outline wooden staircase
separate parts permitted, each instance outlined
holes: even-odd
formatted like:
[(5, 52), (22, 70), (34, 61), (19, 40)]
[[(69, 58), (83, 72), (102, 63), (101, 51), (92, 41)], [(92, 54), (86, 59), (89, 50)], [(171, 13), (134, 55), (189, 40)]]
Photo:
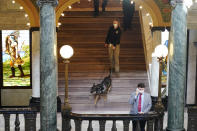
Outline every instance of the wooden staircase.
[[(142, 41), (142, 36), (140, 26), (140, 22), (138, 12), (135, 13), (132, 23), (132, 30), (124, 31), (122, 29), (122, 33), (120, 49), (120, 73), (112, 73), (112, 89), (108, 96), (106, 102), (102, 98), (95, 107), (94, 102), (94, 97), (90, 93), (90, 89), (93, 83), (97, 83), (101, 82), (103, 78), (109, 74), (109, 67), (108, 50), (104, 46), (105, 38), (107, 34), (109, 26), (111, 26), (114, 18), (118, 18), (122, 24), (123, 17), (123, 13), (119, 11), (107, 12), (100, 13), (100, 16), (96, 17), (93, 17), (93, 12), (87, 11), (70, 11), (68, 12), (64, 12), (65, 16), (60, 18), (61, 25), (58, 30), (57, 36), (58, 44), (58, 50), (63, 45), (68, 44), (72, 46), (74, 50), (74, 56), (70, 59), (69, 70), (69, 90), (70, 102), (74, 112), (95, 111), (129, 111), (130, 107), (128, 103), (129, 97), (131, 92), (135, 90), (136, 86), (139, 82), (143, 82), (148, 85), (145, 62), (144, 51)], [(64, 93), (64, 85), (65, 81), (64, 74), (64, 65), (63, 60), (58, 53), (58, 79), (59, 95), (63, 103)]]

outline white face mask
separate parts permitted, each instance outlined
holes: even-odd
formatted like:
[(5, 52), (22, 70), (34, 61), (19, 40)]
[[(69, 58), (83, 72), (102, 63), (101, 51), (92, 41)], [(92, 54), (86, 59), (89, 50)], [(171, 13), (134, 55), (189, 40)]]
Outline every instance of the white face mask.
[(114, 28), (117, 28), (118, 26), (118, 24), (113, 24)]
[(144, 90), (139, 90), (139, 94), (140, 92), (141, 94), (144, 93)]

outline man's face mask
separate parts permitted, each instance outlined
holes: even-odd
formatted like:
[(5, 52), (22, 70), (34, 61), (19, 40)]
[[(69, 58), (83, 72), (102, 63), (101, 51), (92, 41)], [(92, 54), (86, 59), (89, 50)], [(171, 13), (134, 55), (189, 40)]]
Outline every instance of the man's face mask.
[(140, 90), (139, 93), (142, 93), (140, 94), (144, 93), (144, 90)]
[(139, 93), (142, 93), (140, 94), (144, 93), (144, 88), (138, 88)]

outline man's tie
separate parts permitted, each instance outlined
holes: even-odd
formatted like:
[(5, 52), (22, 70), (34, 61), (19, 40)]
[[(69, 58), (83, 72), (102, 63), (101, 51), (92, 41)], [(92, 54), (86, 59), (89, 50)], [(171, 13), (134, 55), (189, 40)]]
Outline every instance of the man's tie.
[(142, 94), (140, 92), (139, 97), (138, 108), (138, 112), (141, 112), (141, 98), (142, 100), (141, 96)]

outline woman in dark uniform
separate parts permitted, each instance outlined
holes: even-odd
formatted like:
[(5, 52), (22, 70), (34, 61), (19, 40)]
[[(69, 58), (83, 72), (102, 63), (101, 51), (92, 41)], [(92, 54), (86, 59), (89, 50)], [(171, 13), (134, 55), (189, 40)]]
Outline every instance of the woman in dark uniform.
[(105, 47), (108, 47), (109, 58), (110, 62), (111, 69), (114, 70), (115, 68), (115, 72), (119, 72), (119, 60), (120, 44), (121, 30), (119, 24), (120, 23), (116, 20), (113, 21), (113, 26), (109, 26), (111, 27), (109, 28), (105, 43)]

